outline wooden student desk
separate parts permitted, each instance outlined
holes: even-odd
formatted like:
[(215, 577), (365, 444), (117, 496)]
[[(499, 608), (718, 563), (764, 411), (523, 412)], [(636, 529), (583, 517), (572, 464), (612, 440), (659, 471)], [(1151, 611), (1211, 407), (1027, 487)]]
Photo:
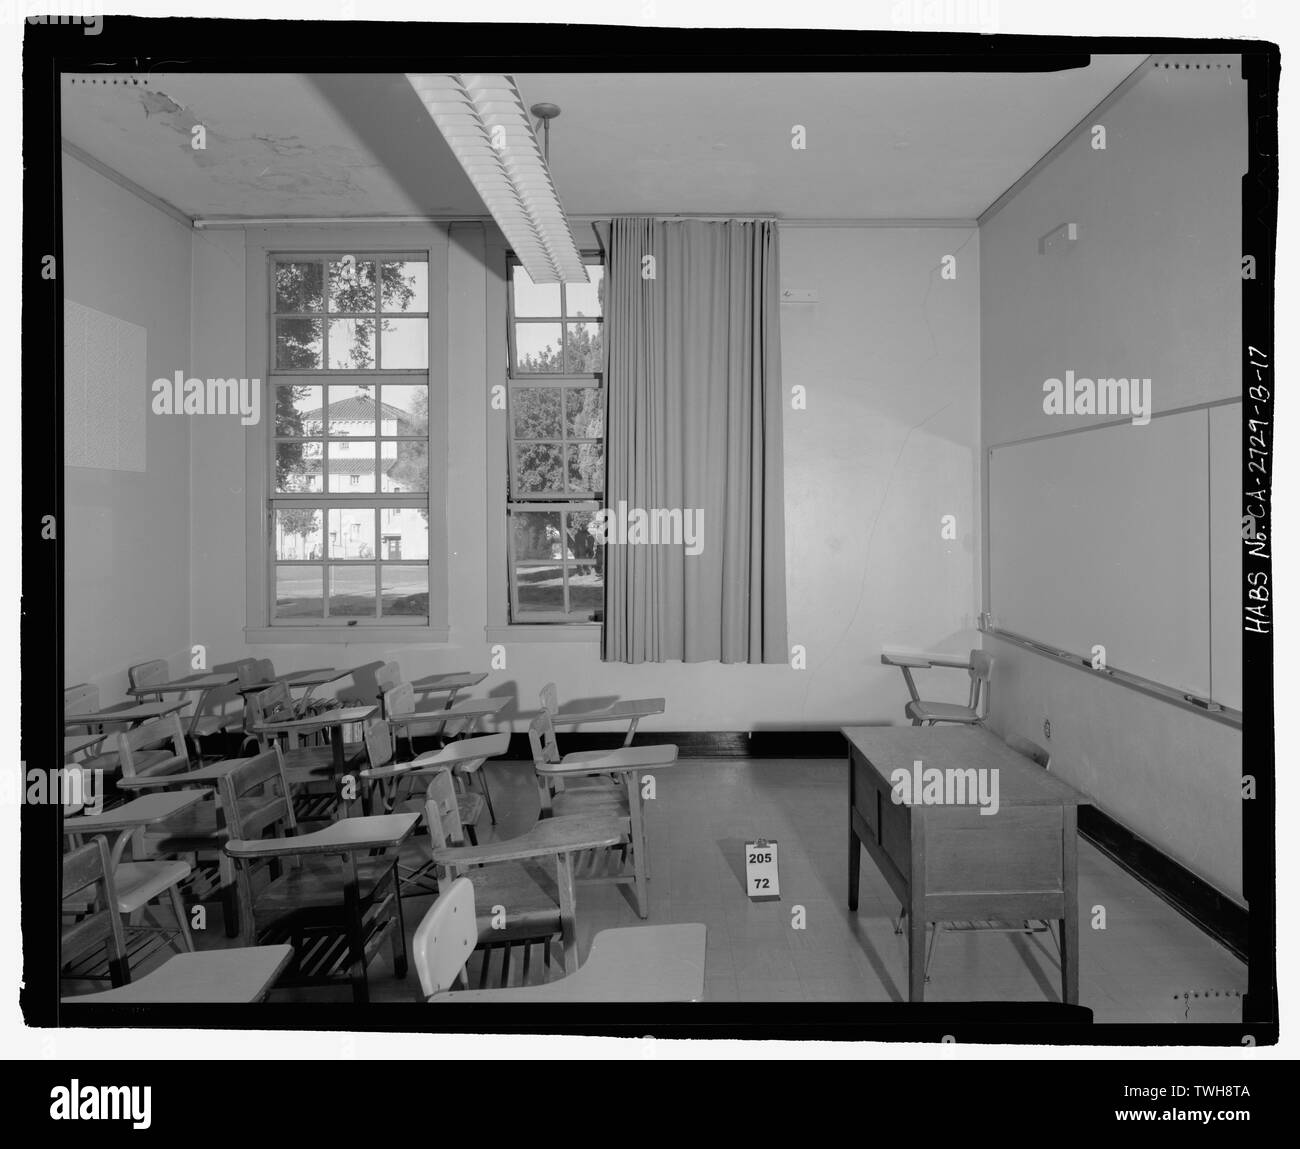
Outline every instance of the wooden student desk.
[(691, 923), (607, 929), (596, 934), (586, 963), (564, 978), (540, 985), (500, 989), (443, 992), (429, 999), (430, 1003), (521, 1002), (672, 1002), (701, 1000), (704, 990), (707, 930), (705, 924)]
[[(1009, 747), (983, 727), (845, 727), (842, 731), (849, 744), (849, 909), (857, 910), (862, 846), (869, 853), (907, 913), (910, 1001), (923, 1001), (926, 929), (929, 923), (970, 920), (1056, 919), (1060, 924), (1063, 1002), (1078, 1004), (1078, 951), (1076, 806), (1088, 802), (1084, 796)], [(982, 814), (979, 805), (914, 805), (893, 801), (892, 773), (901, 767), (910, 774), (917, 759), (925, 770), (998, 770), (999, 808), (995, 814)]]

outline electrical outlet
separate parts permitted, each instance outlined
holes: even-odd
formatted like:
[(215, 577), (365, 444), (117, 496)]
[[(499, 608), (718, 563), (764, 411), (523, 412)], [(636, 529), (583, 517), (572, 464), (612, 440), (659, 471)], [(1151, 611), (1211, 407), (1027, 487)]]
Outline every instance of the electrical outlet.
[(1051, 728), (1050, 719), (1044, 719), (1043, 724), (1043, 731), (1045, 739), (1050, 741), (1051, 735)]

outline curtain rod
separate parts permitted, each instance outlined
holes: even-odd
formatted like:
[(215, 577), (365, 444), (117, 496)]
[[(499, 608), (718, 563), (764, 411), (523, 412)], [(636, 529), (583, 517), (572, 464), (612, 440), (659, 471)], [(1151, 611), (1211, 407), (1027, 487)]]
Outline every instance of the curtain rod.
[[(621, 218), (646, 218), (665, 221), (681, 220), (758, 222), (763, 221), (777, 222), (786, 227), (806, 228), (969, 228), (978, 225), (975, 219), (941, 218), (876, 218), (801, 218), (772, 215), (746, 216), (702, 215), (652, 215), (605, 214), (601, 215), (575, 215), (567, 217), (571, 223), (586, 224)], [(332, 227), (350, 225), (418, 225), (493, 222), (488, 215), (441, 215), (300, 217), (197, 217), (191, 225), (198, 230), (252, 227), (304, 226)]]

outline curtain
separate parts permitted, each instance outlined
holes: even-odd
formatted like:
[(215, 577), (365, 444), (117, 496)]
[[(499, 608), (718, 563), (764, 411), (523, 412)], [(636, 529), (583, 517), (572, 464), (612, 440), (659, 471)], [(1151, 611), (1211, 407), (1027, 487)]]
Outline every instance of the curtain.
[(775, 222), (626, 219), (611, 220), (605, 235), (606, 541), (604, 660), (633, 663), (666, 661), (787, 662), (779, 318), (778, 232)]

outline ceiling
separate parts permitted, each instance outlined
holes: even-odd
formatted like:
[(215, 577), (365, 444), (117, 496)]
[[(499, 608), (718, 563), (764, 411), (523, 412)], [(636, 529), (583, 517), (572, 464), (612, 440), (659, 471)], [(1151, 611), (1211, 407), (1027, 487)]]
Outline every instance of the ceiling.
[[(570, 215), (642, 213), (772, 214), (811, 219), (969, 219), (977, 216), (1143, 61), (1141, 55), (1094, 56), (1088, 68), (1053, 73), (522, 73), (515, 77), (525, 103), (551, 101), (563, 109), (552, 129), (551, 169), (563, 205)], [(63, 77), (62, 111), (64, 140), (191, 217), (214, 219), (483, 214), (482, 203), (405, 78), (397, 74), (320, 75), (187, 73), (138, 75), (113, 74)], [(806, 128), (806, 148), (790, 147), (795, 124)], [(196, 124), (206, 129), (206, 148), (191, 146)]]

